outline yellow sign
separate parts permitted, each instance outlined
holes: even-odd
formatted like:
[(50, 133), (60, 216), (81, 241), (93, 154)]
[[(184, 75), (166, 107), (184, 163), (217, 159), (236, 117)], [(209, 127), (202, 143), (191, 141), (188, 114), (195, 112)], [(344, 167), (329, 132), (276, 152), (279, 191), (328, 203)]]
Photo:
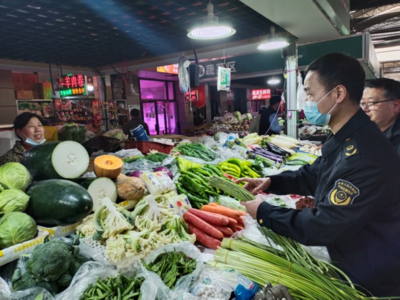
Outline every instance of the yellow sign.
[(334, 187), (331, 191), (329, 195), (329, 199), (332, 204), (337, 205), (347, 205), (351, 204), (356, 197), (359, 196), (359, 189), (349, 182), (341, 179), (340, 179), (335, 182), (335, 186)]

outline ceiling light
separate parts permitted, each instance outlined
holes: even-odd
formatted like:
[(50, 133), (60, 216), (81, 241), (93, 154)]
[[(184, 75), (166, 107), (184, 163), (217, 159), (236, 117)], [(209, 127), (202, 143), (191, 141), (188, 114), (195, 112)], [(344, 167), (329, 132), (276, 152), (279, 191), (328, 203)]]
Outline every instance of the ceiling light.
[(193, 29), (187, 35), (189, 38), (201, 40), (208, 40), (224, 38), (234, 35), (237, 31), (230, 26), (219, 24), (218, 17), (213, 14), (213, 5), (210, 1), (207, 7), (208, 15), (204, 19), (204, 24)]
[(280, 83), (281, 82), (279, 78), (272, 78), (270, 79), (266, 82), (270, 85), (276, 85)]
[(267, 40), (261, 43), (257, 48), (259, 50), (269, 50), (280, 49), (288, 46), (290, 44), (289, 43), (286, 39), (278, 37), (275, 34), (275, 27), (271, 25), (270, 30), (271, 33)]

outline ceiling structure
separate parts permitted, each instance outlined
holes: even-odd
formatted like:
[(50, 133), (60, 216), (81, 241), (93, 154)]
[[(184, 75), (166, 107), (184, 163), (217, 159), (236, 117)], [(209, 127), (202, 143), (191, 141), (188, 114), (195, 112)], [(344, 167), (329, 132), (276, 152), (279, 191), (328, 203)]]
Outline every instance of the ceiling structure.
[[(350, 5), (351, 29), (352, 34), (355, 34), (365, 32), (370, 32), (374, 46), (377, 49), (396, 46), (400, 46), (400, 0), (351, 0)], [(400, 53), (397, 59), (400, 60)]]
[(223, 40), (205, 41), (192, 40), (187, 37), (188, 29), (202, 22), (207, 13), (207, 0), (173, 0), (169, 1), (149, 0), (72, 0), (68, 1), (52, 0), (1, 0), (0, 5), (0, 59), (46, 63), (50, 62), (73, 66), (90, 67), (101, 67), (126, 61), (144, 60), (166, 55), (178, 53), (196, 48), (221, 46), (222, 43), (233, 44), (244, 40), (269, 34), (271, 25), (275, 25), (277, 34), (285, 31), (238, 0), (213, 0), (215, 14), (221, 22), (232, 24), (236, 30), (236, 34)]

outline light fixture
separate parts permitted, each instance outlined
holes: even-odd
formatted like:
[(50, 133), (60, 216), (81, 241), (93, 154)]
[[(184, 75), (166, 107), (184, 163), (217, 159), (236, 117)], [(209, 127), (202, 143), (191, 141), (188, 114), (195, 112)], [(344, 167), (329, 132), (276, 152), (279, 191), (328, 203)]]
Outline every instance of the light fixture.
[(87, 87), (87, 91), (92, 92), (94, 89), (94, 87), (92, 83), (88, 83), (86, 87)]
[(257, 48), (259, 50), (269, 50), (280, 49), (288, 46), (290, 44), (289, 43), (286, 39), (282, 38), (276, 36), (275, 31), (275, 27), (271, 25), (270, 30), (271, 33), (267, 40), (261, 43)]
[(270, 79), (266, 82), (270, 85), (276, 85), (280, 83), (281, 82), (279, 78), (272, 78)]
[(207, 7), (207, 13), (208, 11), (207, 17), (204, 18), (204, 24), (195, 28), (190, 30), (187, 36), (193, 39), (204, 40), (208, 40), (224, 38), (234, 35), (236, 32), (236, 30), (229, 26), (220, 24), (219, 23), (218, 17), (214, 15), (213, 10), (213, 5), (210, 1)]

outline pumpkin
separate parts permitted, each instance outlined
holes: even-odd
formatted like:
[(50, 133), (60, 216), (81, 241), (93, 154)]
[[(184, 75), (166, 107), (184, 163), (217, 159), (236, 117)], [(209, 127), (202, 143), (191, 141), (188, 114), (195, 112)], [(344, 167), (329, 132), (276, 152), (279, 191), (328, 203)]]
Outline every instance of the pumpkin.
[(142, 198), (145, 192), (145, 186), (143, 182), (140, 178), (133, 177), (129, 177), (123, 174), (120, 174), (117, 178), (116, 183), (118, 194), (119, 197), (124, 200), (138, 200)]
[(96, 157), (94, 161), (94, 171), (97, 177), (107, 177), (111, 179), (115, 179), (121, 174), (123, 166), (123, 161), (119, 158), (115, 156), (109, 155), (103, 155)]

